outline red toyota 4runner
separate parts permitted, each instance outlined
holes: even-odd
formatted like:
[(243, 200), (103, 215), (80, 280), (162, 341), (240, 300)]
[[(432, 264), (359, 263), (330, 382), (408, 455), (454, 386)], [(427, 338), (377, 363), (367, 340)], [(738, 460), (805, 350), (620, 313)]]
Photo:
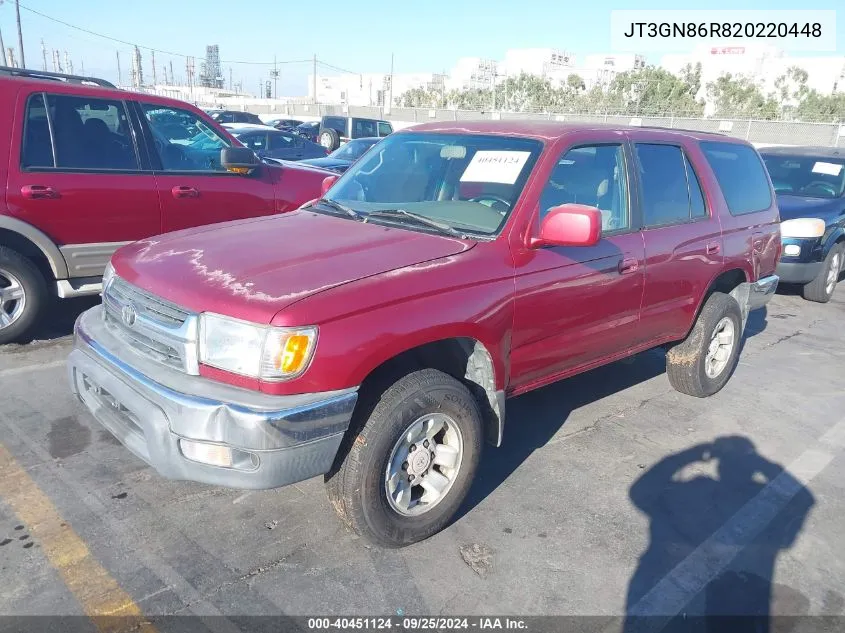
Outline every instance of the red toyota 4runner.
[(769, 178), (755, 149), (738, 139), (672, 130), (575, 126), (550, 121), (430, 123), (388, 136), (342, 175), (326, 178), (323, 198), (293, 213), (166, 235), (124, 247), (115, 254), (105, 285), (104, 303), (79, 317), (69, 367), (72, 389), (100, 422), (131, 450), (165, 476), (243, 488), (273, 488), (325, 473), (329, 496), (342, 520), (368, 539), (389, 546), (402, 546), (436, 533), (451, 519), (470, 487), (485, 439), (498, 446), (506, 434), (505, 399), (650, 348), (666, 345), (668, 381), (681, 392), (702, 398), (720, 391), (736, 368), (747, 312), (766, 303), (777, 287), (775, 269), (780, 250), (779, 219)]
[(122, 91), (102, 80), (0, 67), (0, 180), (6, 194), (0, 197), (0, 344), (26, 338), (48, 306), (51, 296), (68, 297), (100, 293), (102, 272), (116, 247), (166, 231), (290, 210), (315, 197), (327, 172), (307, 167), (262, 164), (208, 116), (184, 102)]

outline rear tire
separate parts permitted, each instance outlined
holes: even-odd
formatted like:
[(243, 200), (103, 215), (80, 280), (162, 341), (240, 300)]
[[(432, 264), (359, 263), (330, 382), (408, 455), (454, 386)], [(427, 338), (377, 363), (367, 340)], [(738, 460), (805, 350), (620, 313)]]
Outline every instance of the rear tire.
[(706, 301), (692, 329), (684, 341), (672, 347), (666, 354), (667, 374), (671, 385), (678, 391), (696, 397), (707, 397), (716, 393), (727, 383), (737, 364), (741, 345), (742, 329), (742, 314), (739, 304), (732, 296), (715, 291)]
[(470, 487), (481, 455), (483, 436), (482, 419), (477, 403), (465, 385), (448, 375), (435, 369), (425, 369), (405, 375), (368, 402), (364, 393), (346, 440), (338, 455), (335, 468), (326, 477), (327, 493), (332, 504), (343, 522), (356, 533), (378, 545), (391, 548), (401, 547), (426, 539), (445, 527), (458, 509)]
[(319, 144), (326, 148), (330, 152), (336, 150), (340, 145), (340, 140), (338, 132), (336, 130), (329, 128), (325, 128), (319, 132), (318, 140)]
[(830, 301), (835, 291), (839, 275), (843, 267), (843, 257), (845, 257), (845, 252), (842, 244), (837, 244), (832, 247), (824, 261), (824, 264), (815, 279), (803, 286), (802, 293), (805, 299), (813, 302), (826, 303)]
[(49, 302), (46, 282), (42, 274), (31, 261), (17, 252), (7, 247), (0, 246), (0, 344), (26, 341), (38, 324)]

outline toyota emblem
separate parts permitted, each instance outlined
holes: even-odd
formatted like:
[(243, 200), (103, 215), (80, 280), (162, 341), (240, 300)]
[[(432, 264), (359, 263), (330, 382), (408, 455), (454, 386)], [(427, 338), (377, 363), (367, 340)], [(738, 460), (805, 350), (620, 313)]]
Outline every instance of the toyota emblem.
[(137, 314), (133, 305), (127, 305), (122, 308), (121, 315), (122, 320), (127, 327), (133, 327), (136, 321)]

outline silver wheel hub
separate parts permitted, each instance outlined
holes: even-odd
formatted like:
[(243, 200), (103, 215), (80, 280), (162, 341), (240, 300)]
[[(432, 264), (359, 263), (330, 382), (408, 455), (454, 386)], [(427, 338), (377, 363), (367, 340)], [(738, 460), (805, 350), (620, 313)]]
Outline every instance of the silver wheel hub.
[(825, 290), (827, 294), (832, 294), (838, 281), (838, 277), (841, 269), (840, 254), (836, 252), (831, 259), (830, 266), (827, 274)]
[(736, 329), (732, 320), (727, 317), (723, 317), (717, 324), (713, 331), (705, 359), (705, 373), (710, 379), (715, 378), (721, 374), (727, 366), (733, 350), (736, 340)]
[(425, 513), (447, 496), (460, 470), (463, 454), (463, 440), (459, 427), (449, 415), (441, 413), (423, 415), (410, 424), (397, 441), (390, 454), (385, 472), (385, 494), (392, 509), (405, 516), (415, 516)]
[(19, 278), (4, 268), (0, 268), (0, 330), (10, 326), (22, 316), (26, 306), (26, 295), (22, 284)]

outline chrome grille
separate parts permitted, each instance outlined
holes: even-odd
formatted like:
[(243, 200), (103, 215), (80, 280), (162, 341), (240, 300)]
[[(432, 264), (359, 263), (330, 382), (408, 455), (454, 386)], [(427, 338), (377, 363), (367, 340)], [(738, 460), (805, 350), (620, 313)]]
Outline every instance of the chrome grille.
[(163, 364), (191, 374), (198, 374), (196, 325), (197, 319), (195, 314), (138, 288), (115, 275), (109, 282), (103, 293), (104, 321), (111, 333), (138, 352)]

